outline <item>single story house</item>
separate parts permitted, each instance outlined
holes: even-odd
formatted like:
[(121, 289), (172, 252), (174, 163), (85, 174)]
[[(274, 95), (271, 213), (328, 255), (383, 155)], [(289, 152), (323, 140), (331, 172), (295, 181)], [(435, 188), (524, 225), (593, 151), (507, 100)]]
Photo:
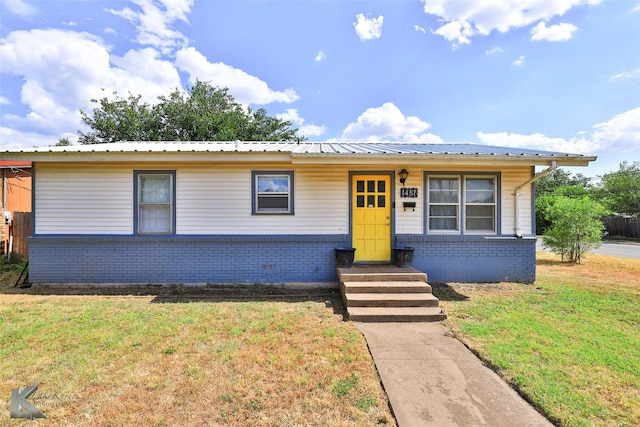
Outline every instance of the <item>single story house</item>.
[[(394, 247), (413, 247), (413, 266), (427, 273), (430, 281), (488, 282), (503, 281), (533, 282), (535, 278), (534, 181), (557, 166), (586, 166), (597, 158), (563, 153), (469, 144), (208, 142), (127, 142), (119, 143), (0, 151), (2, 159), (33, 161), (33, 232), (29, 242), (30, 279), (34, 283), (336, 283), (335, 247), (355, 247), (355, 263), (390, 263)], [(545, 168), (536, 176), (535, 166)]]

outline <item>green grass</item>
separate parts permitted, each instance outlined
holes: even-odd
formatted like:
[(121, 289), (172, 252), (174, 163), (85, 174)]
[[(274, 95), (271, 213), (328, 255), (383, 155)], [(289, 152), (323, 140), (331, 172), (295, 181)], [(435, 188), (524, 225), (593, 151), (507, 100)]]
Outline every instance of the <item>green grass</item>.
[[(39, 383), (39, 390), (29, 399), (49, 417), (41, 425), (231, 425), (314, 425), (340, 426), (396, 425), (364, 339), (354, 327), (322, 302), (225, 302), (155, 303), (153, 297), (32, 295), (0, 293), (0, 396), (10, 397), (11, 389)], [(0, 425), (10, 424), (8, 400), (0, 399)]]
[(449, 323), (460, 338), (527, 398), (557, 424), (571, 426), (587, 426), (598, 425), (627, 426), (640, 425), (640, 282), (640, 261), (602, 257), (587, 258), (583, 266), (564, 266), (550, 259), (548, 254), (539, 254), (538, 280), (535, 285), (515, 285), (509, 290), (486, 291), (478, 284), (476, 291), (467, 291), (468, 300), (460, 298), (442, 303), (449, 309)]

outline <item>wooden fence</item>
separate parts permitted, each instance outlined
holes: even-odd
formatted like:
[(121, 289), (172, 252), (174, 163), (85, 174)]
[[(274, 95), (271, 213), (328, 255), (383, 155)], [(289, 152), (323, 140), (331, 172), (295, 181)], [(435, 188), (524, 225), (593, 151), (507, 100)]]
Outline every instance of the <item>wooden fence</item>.
[(640, 219), (631, 217), (625, 217), (611, 216), (603, 219), (609, 237), (640, 238)]
[(12, 212), (11, 220), (8, 226), (6, 226), (6, 232), (4, 238), (4, 249), (5, 253), (14, 253), (26, 258), (28, 257), (28, 238), (31, 234), (31, 212)]

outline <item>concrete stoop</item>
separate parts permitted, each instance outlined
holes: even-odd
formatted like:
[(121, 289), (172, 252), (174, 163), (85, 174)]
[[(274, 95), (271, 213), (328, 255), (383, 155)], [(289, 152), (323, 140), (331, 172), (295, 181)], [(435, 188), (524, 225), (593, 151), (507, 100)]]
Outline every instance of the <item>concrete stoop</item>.
[(424, 272), (411, 268), (405, 268), (393, 266), (353, 266), (355, 267), (337, 269), (343, 301), (347, 310), (349, 320), (364, 322), (415, 322), (438, 321), (446, 319), (446, 313), (439, 306), (439, 301), (432, 293), (431, 286), (426, 282), (427, 276)]

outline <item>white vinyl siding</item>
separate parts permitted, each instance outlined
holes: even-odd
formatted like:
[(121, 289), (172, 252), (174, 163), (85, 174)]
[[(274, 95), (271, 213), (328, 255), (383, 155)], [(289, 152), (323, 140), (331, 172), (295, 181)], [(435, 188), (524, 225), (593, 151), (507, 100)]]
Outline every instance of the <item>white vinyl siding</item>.
[(37, 163), (35, 169), (35, 186), (36, 202), (34, 207), (35, 213), (35, 234), (131, 234), (133, 230), (133, 185), (131, 168), (115, 165), (86, 164), (80, 165), (62, 165), (43, 163)]
[[(375, 165), (293, 165), (289, 163), (159, 163), (151, 162), (142, 164), (118, 163), (35, 163), (36, 219), (36, 234), (100, 234), (133, 235), (133, 170), (176, 170), (176, 234), (204, 235), (229, 234), (349, 234), (349, 171), (389, 171), (389, 166)], [(295, 175), (295, 215), (251, 215), (251, 170), (292, 171)], [(418, 188), (419, 196), (416, 200), (399, 198), (400, 185), (396, 174), (395, 185), (395, 208), (393, 212), (396, 234), (420, 234), (426, 232), (423, 180), (423, 173), (446, 175), (460, 172), (461, 167), (407, 168), (410, 173), (405, 186)], [(492, 173), (500, 177), (499, 232), (505, 235), (515, 235), (514, 189), (531, 177), (532, 167), (507, 167), (500, 169), (479, 166), (467, 168), (470, 176)], [(520, 225), (524, 235), (532, 233), (532, 197), (530, 185), (521, 190), (520, 203)], [(415, 210), (403, 210), (403, 201), (417, 202)]]
[[(511, 235), (515, 235), (515, 197), (514, 192), (516, 187), (531, 178), (532, 174), (532, 167), (523, 167), (521, 168), (511, 168), (504, 170), (502, 174), (501, 201), (502, 220), (501, 225), (502, 234)], [(532, 207), (533, 199), (532, 186), (526, 186), (520, 190), (520, 210), (519, 214), (520, 228), (523, 235), (531, 235), (534, 221), (532, 219), (533, 212)]]
[[(399, 173), (400, 169), (396, 169), (395, 181), (396, 199), (395, 197), (396, 207), (395, 211), (396, 219), (396, 225), (395, 230), (396, 234), (419, 234), (423, 233), (423, 202), (422, 170), (408, 167), (409, 174), (405, 183), (405, 188), (418, 188), (418, 197), (414, 198), (404, 198), (400, 197), (400, 193), (402, 186), (399, 181)], [(411, 202), (415, 203), (415, 208), (404, 208), (404, 202)]]
[(292, 168), (290, 164), (270, 164), (275, 172), (285, 170), (292, 171), (295, 175), (294, 185), (295, 215), (252, 215), (252, 171), (256, 170), (265, 171), (265, 164), (241, 165), (216, 165), (215, 167), (194, 165), (178, 169), (177, 186), (177, 234), (345, 234), (349, 233), (348, 212), (348, 169), (344, 167), (336, 168), (316, 165)]

